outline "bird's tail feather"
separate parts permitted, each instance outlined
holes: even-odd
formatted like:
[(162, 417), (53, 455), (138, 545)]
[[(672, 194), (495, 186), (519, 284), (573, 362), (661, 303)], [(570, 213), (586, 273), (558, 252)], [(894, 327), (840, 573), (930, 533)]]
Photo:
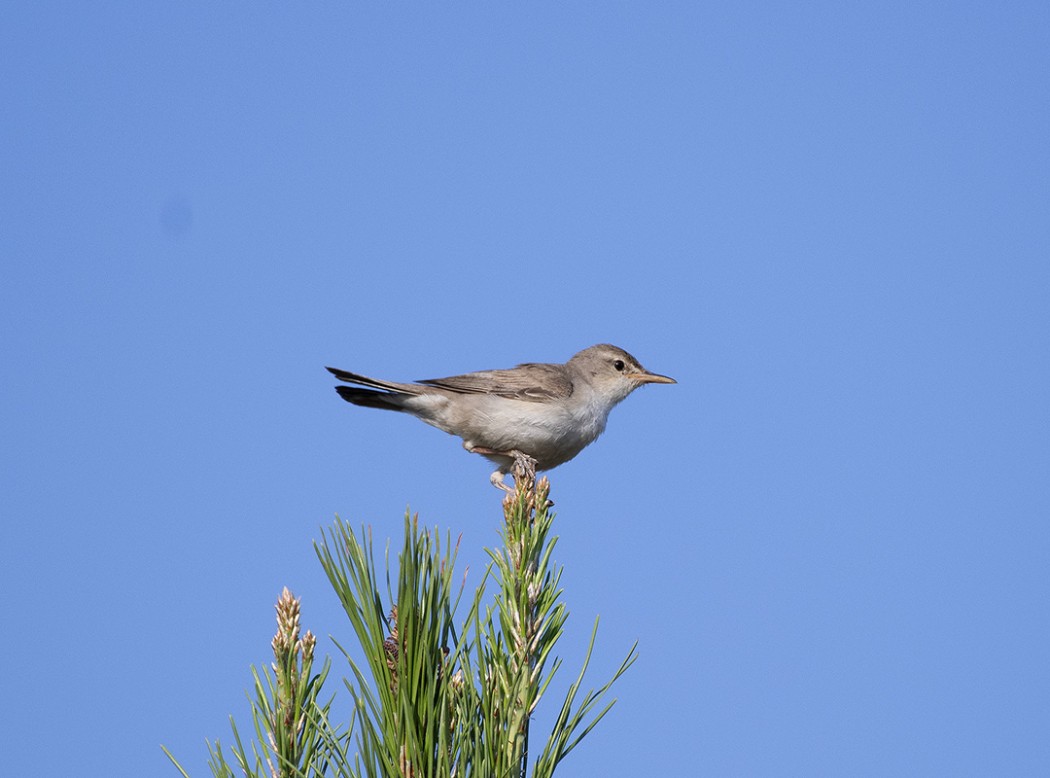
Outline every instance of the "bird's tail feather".
[(421, 393), (423, 388), (415, 384), (408, 384), (385, 381), (328, 366), (327, 370), (340, 380), (358, 386), (339, 386), (335, 387), (340, 396), (345, 400), (356, 405), (389, 410), (403, 411), (407, 400)]
[(414, 385), (380, 380), (337, 368), (327, 367), (326, 369), (341, 381), (377, 389), (408, 394), (419, 394), (421, 387)]
[(404, 410), (403, 401), (405, 394), (386, 392), (347, 386), (336, 386), (336, 390), (343, 399), (356, 405), (382, 409), (400, 411)]

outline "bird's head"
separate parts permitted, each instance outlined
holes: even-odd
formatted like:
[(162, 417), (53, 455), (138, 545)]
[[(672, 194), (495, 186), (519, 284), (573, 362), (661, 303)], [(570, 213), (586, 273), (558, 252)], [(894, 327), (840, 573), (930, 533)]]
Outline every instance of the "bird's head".
[(632, 355), (620, 348), (609, 344), (599, 344), (583, 350), (572, 357), (569, 361), (568, 366), (583, 377), (597, 393), (614, 404), (622, 400), (638, 387), (650, 383), (659, 383), (672, 384), (677, 383), (673, 378), (648, 371)]

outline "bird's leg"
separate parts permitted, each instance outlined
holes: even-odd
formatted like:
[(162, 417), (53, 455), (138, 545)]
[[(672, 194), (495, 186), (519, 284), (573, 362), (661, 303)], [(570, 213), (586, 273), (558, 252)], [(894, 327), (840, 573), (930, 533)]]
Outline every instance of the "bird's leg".
[(535, 484), (536, 469), (537, 462), (534, 458), (518, 450), (512, 450), (506, 454), (514, 458), (514, 464), (512, 468), (512, 472), (516, 482), (524, 482), (528, 484)]
[(529, 500), (530, 510), (536, 510), (540, 508), (536, 500), (541, 493), (545, 496), (546, 509), (553, 507), (554, 503), (546, 496), (549, 492), (549, 483), (544, 479), (537, 481), (536, 476), (537, 461), (534, 457), (517, 450), (513, 450), (507, 453), (515, 459), (511, 471), (515, 480), (516, 490), (530, 491)]
[(505, 484), (504, 479), (505, 474), (502, 470), (498, 469), (490, 475), (490, 481), (493, 486), (508, 493), (513, 493), (513, 490)]
[[(469, 452), (490, 456), (500, 456), (509, 458), (514, 460), (511, 470), (516, 482), (535, 483), (536, 465), (536, 459), (518, 450), (500, 451), (471, 444), (465, 442), (464, 446)], [(509, 488), (504, 482), (505, 470), (501, 468), (493, 472), (490, 477), (490, 482), (497, 488), (509, 493), (513, 493), (513, 489)]]

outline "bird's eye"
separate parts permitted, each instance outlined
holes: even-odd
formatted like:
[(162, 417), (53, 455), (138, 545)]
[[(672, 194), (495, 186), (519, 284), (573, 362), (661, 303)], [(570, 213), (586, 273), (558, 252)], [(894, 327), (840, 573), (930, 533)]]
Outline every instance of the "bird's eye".
[(621, 372), (625, 369), (625, 365), (624, 361), (618, 359), (613, 361), (613, 366), (617, 371)]

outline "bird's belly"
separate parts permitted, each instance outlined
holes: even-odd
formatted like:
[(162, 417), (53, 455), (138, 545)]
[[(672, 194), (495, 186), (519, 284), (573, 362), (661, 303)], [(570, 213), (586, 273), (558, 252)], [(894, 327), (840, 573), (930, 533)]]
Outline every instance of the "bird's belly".
[(478, 446), (496, 451), (520, 451), (534, 458), (539, 469), (550, 469), (575, 457), (581, 450), (598, 437), (604, 426), (603, 421), (580, 417), (559, 404), (516, 401), (503, 398), (490, 398), (485, 402), (479, 403), (461, 428), (466, 434), (461, 435), (468, 447)]

